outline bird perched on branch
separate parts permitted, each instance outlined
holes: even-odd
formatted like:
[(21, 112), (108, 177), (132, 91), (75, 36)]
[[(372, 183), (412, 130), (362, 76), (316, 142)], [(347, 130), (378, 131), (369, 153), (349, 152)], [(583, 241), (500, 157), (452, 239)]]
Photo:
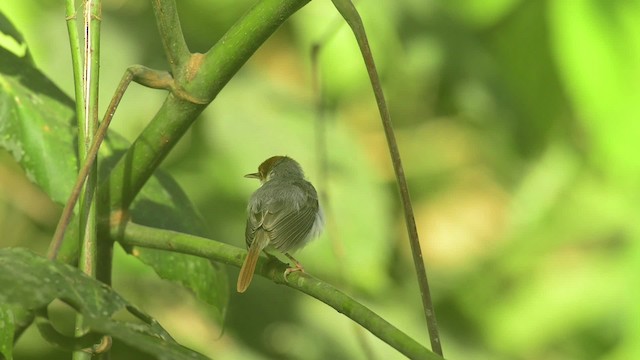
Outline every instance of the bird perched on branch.
[(319, 205), (317, 192), (311, 183), (305, 180), (303, 170), (295, 160), (285, 156), (274, 156), (264, 161), (259, 167), (257, 173), (248, 174), (244, 177), (259, 179), (262, 186), (252, 194), (248, 204), (248, 215), (245, 234), (246, 243), (249, 250), (240, 271), (237, 284), (237, 291), (241, 293), (247, 289), (253, 277), (257, 261), (262, 250), (276, 249), (284, 254), (295, 263), (295, 267), (289, 268), (285, 271), (285, 280), (289, 273), (296, 271), (305, 271), (299, 262), (292, 257), (290, 253), (302, 247), (320, 234), (324, 226), (324, 220), (322, 211)]

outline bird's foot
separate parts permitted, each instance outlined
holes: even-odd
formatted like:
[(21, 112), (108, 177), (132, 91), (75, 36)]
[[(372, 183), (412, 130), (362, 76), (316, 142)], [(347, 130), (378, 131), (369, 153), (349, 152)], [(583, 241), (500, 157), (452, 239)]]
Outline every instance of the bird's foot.
[(284, 274), (284, 278), (287, 283), (288, 281), (288, 276), (290, 273), (297, 272), (302, 272), (304, 273), (305, 271), (303, 267), (297, 260), (287, 253), (285, 253), (285, 257), (286, 256), (294, 263), (294, 267), (290, 267), (285, 270)]

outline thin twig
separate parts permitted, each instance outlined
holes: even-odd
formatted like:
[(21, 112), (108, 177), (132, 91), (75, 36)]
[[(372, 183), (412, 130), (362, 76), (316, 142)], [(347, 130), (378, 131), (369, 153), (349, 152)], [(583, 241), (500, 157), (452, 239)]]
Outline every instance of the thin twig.
[(108, 108), (104, 118), (95, 135), (94, 140), (88, 152), (85, 161), (78, 174), (76, 180), (58, 223), (48, 253), (48, 259), (56, 259), (62, 243), (67, 227), (70, 222), (75, 205), (78, 200), (88, 174), (94, 163), (101, 144), (104, 139), (110, 123), (117, 107), (132, 77), (131, 73), (128, 70), (123, 77)]
[(364, 27), (359, 14), (350, 0), (331, 0), (352, 29), (364, 59), (376, 99), (388, 145), (401, 196), (405, 219), (421, 294), (431, 344), (433, 351), (441, 355), (443, 354), (433, 303), (431, 297), (424, 263), (407, 183), (389, 113)]
[[(59, 251), (68, 225), (71, 219), (74, 207), (78, 199), (87, 176), (97, 156), (100, 146), (105, 138), (109, 126), (112, 120), (116, 110), (130, 83), (133, 81), (149, 88), (159, 89), (174, 90), (175, 88), (173, 79), (168, 72), (154, 70), (138, 65), (134, 65), (126, 70), (113, 96), (102, 121), (97, 131), (93, 142), (87, 154), (86, 159), (79, 172), (71, 193), (64, 208), (55, 231), (50, 247), (48, 255), (49, 259), (55, 259)], [(178, 89), (178, 97), (182, 96), (187, 97), (188, 95), (183, 93)]]

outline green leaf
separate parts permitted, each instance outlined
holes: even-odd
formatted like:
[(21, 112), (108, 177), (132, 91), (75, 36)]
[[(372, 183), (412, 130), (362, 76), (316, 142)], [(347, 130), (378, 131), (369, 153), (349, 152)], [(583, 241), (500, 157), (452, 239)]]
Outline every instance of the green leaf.
[[(8, 150), (24, 169), (29, 179), (38, 185), (57, 203), (64, 204), (69, 195), (78, 170), (77, 139), (73, 118), (73, 101), (54, 85), (26, 59), (17, 57), (0, 47), (0, 147)], [(141, 260), (152, 267), (162, 278), (180, 283), (194, 292), (198, 299), (215, 308), (212, 313), (219, 322), (223, 318), (228, 300), (228, 290), (226, 272), (219, 266), (203, 259), (187, 255), (144, 249), (135, 252)], [(170, 176), (158, 171), (145, 186), (132, 205), (131, 213), (134, 220), (146, 225), (202, 236), (206, 234), (204, 223), (183, 191)], [(105, 179), (113, 165), (130, 144), (111, 131), (101, 149), (99, 162), (101, 179)], [(68, 233), (65, 241), (74, 241)]]
[(146, 264), (152, 266), (158, 275), (164, 279), (170, 279), (179, 283), (194, 292), (197, 298), (214, 307), (208, 308), (209, 312), (214, 318), (220, 322), (223, 320), (226, 313), (226, 306), (229, 297), (228, 288), (228, 279), (224, 271), (219, 264), (211, 262), (206, 259), (193, 256), (175, 253), (159, 250), (139, 248), (133, 254)]
[(20, 248), (6, 248), (0, 250), (0, 286), (3, 290), (0, 294), (0, 303), (19, 306), (25, 309), (36, 309), (44, 307), (56, 298), (60, 299), (85, 315), (98, 318), (110, 316), (117, 311), (123, 309), (129, 304), (107, 286), (85, 275), (77, 269), (61, 263), (51, 261)]
[(72, 123), (74, 114), (73, 101), (54, 85), (25, 58), (20, 58), (0, 47), (0, 147), (8, 150), (25, 171), (28, 178), (39, 186), (57, 203), (64, 203), (69, 194), (77, 172), (76, 136)]
[[(86, 275), (77, 269), (62, 263), (50, 261), (27, 250), (18, 248), (0, 249), (0, 288), (5, 289), (0, 295), (0, 303), (4, 305), (0, 310), (7, 309), (9, 305), (29, 310), (44, 308), (55, 299), (59, 299), (68, 304), (83, 315), (83, 319), (92, 331), (113, 336), (140, 350), (157, 356), (162, 359), (206, 359), (205, 357), (176, 343), (157, 322), (125, 300), (106, 285)], [(115, 313), (125, 309), (145, 323), (130, 323), (112, 320), (111, 316)], [(0, 347), (4, 355), (10, 354), (10, 346), (7, 351), (6, 340), (9, 335), (2, 333)], [(5, 311), (0, 311), (0, 320), (8, 318), (11, 314)], [(12, 325), (12, 321), (3, 321), (2, 323)]]

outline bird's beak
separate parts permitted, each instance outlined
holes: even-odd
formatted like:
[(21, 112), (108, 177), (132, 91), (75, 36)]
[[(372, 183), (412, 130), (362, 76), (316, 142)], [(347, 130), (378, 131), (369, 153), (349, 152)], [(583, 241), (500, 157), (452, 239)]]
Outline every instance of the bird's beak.
[(260, 179), (260, 173), (252, 173), (244, 175), (245, 179), (246, 178)]

